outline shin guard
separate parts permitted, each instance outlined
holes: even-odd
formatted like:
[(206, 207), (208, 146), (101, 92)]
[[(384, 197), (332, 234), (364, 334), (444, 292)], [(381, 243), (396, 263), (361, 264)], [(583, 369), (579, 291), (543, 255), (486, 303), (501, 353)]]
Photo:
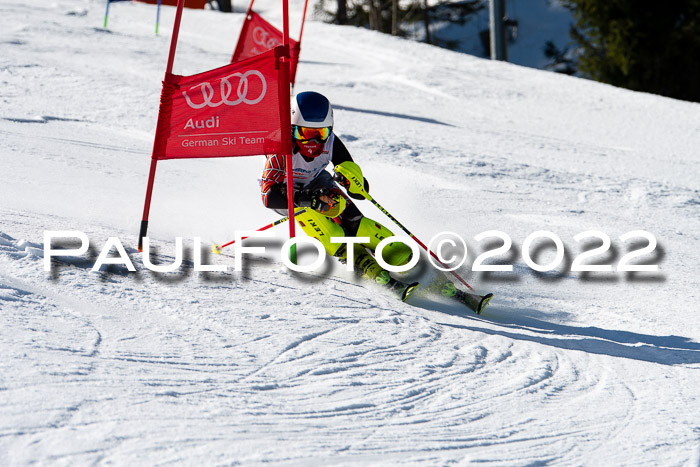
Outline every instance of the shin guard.
[(296, 216), (296, 220), (302, 229), (306, 234), (319, 240), (328, 254), (332, 256), (336, 255), (342, 245), (341, 243), (331, 243), (331, 237), (345, 237), (343, 229), (329, 218), (311, 209), (307, 209), (307, 211)]
[[(357, 235), (359, 237), (370, 237), (370, 242), (362, 245), (374, 252), (376, 247), (382, 239), (395, 235), (391, 231), (379, 223), (366, 217), (361, 220)], [(399, 266), (408, 263), (412, 256), (412, 251), (410, 247), (399, 241), (390, 243), (383, 248), (382, 253), (382, 257), (386, 263), (395, 266)]]

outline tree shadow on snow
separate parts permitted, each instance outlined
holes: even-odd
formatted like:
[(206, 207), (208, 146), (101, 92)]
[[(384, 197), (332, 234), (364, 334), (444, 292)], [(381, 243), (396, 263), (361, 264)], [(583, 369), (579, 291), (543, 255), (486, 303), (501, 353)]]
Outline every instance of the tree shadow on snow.
[(446, 126), (454, 127), (454, 125), (429, 118), (414, 116), (416, 115), (410, 115), (386, 112), (376, 110), (362, 109), (334, 104), (333, 108), (337, 110), (343, 110), (347, 111), (365, 113), (382, 116), (405, 119), (413, 120), (428, 123), (436, 124)]

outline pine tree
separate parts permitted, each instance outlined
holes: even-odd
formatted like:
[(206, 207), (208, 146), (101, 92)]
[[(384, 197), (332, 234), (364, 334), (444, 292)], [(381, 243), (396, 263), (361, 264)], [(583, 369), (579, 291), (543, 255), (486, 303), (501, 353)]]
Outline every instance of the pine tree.
[(454, 48), (457, 44), (452, 41), (444, 41), (432, 32), (432, 24), (451, 23), (464, 24), (474, 14), (485, 7), (483, 0), (409, 0), (402, 2), (395, 0), (337, 0), (337, 2), (329, 0), (319, 0), (316, 4), (314, 10), (316, 16), (329, 22), (337, 24), (350, 24), (397, 36), (405, 36), (406, 32), (402, 27), (418, 23), (422, 23), (426, 42), (445, 47)]
[(643, 2), (638, 0), (561, 0), (572, 11), (577, 21), (571, 32), (572, 37), (582, 50), (578, 60), (578, 70), (591, 79), (622, 87), (692, 101), (700, 101), (700, 0), (676, 0)]

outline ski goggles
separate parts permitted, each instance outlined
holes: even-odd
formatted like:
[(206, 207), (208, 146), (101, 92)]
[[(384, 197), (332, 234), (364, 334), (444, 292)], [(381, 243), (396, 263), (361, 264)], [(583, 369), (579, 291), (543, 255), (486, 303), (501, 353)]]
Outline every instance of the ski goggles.
[(311, 128), (294, 125), (292, 126), (293, 136), (300, 144), (305, 144), (313, 140), (319, 143), (325, 142), (329, 137), (333, 127)]

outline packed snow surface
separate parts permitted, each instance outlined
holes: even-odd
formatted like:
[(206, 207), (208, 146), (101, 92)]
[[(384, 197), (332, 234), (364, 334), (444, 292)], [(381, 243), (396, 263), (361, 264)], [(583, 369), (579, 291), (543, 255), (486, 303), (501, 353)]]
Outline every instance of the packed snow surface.
[[(457, 272), (479, 291), (496, 293), (490, 307), (479, 317), (460, 304), (424, 292), (405, 304), (378, 287), (359, 281), (329, 258), (323, 271), (295, 274), (280, 261), (279, 247), (287, 232), (286, 224), (274, 228), (278, 242), (267, 246), (268, 253), (248, 255), (243, 272), (234, 271), (234, 250), (207, 256), (209, 245), (233, 240), (236, 230), (254, 230), (279, 218), (260, 204), (258, 183), (263, 157), (159, 161), (148, 230), (162, 265), (175, 260), (175, 237), (184, 237), (185, 262), (175, 273), (157, 273), (146, 269), (136, 249), (159, 103), (175, 8), (162, 8), (159, 36), (154, 34), (155, 6), (135, 3), (113, 3), (107, 30), (103, 28), (104, 0), (0, 1), (0, 465), (165, 464), (308, 464), (666, 465), (700, 465), (700, 150), (700, 106), (503, 63), (493, 62), (354, 28), (307, 21), (295, 91), (317, 90), (335, 103), (336, 129), (370, 182), (373, 197), (423, 242), (446, 230), (466, 240), (470, 257)], [(244, 15), (185, 10), (173, 72), (187, 76), (228, 63)], [(565, 254), (559, 267), (542, 273), (527, 264), (521, 250), (529, 235), (546, 230), (561, 238)], [(55, 258), (50, 272), (44, 272), (44, 231), (84, 231), (92, 245), (86, 254)], [(475, 241), (477, 235), (494, 229), (509, 235), (513, 246), (483, 263), (513, 264), (512, 272), (472, 272), (475, 257), (504, 243), (497, 236)], [(110, 236), (124, 244), (137, 272), (116, 265), (90, 270)], [(643, 236), (620, 240), (623, 233), (648, 231), (659, 244), (629, 263), (659, 265), (658, 272), (623, 272), (616, 269), (626, 254), (650, 244)], [(571, 272), (572, 263), (580, 254), (604, 244), (598, 237), (573, 238), (592, 229), (610, 238), (611, 248), (584, 260), (582, 264), (612, 265), (612, 272)], [(227, 272), (196, 273), (192, 268), (194, 237), (201, 237), (207, 264), (227, 266)], [(540, 238), (528, 250), (536, 264), (547, 265), (555, 256), (554, 242)], [(357, 202), (365, 214), (404, 236), (396, 225), (367, 201)], [(260, 0), (258, 11), (281, 28), (280, 2)], [(292, 37), (297, 35), (302, 3), (290, 4)]]

